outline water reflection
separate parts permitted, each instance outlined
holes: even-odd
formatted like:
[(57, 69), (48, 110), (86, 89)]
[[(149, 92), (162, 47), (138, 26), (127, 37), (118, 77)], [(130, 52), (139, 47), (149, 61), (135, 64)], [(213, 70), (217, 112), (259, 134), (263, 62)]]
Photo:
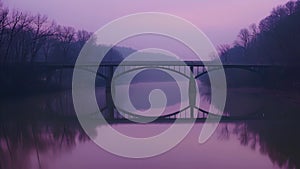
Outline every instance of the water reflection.
[(0, 107), (0, 153), (0, 167), (6, 169), (23, 169), (36, 168), (30, 164), (34, 161), (36, 162), (37, 168), (41, 168), (40, 158), (44, 155), (51, 156), (59, 155), (61, 152), (70, 151), (75, 148), (77, 142), (85, 142), (89, 139), (81, 128), (74, 115), (74, 110), (73, 110), (69, 92), (59, 92), (54, 94), (34, 96), (28, 98), (10, 99), (2, 100)]
[[(267, 120), (222, 122), (213, 137), (204, 145), (200, 145), (196, 142), (203, 123), (197, 123), (185, 140), (178, 146), (172, 150), (160, 156), (148, 159), (136, 160), (124, 159), (110, 154), (97, 147), (87, 136), (79, 125), (74, 112), (70, 92), (60, 92), (51, 94), (34, 96), (25, 98), (1, 100), (0, 109), (0, 168), (7, 169), (52, 168), (97, 168), (101, 167), (108, 168), (132, 168), (138, 166), (145, 168), (192, 168), (196, 166), (207, 168), (218, 168), (222, 167), (237, 168), (300, 168), (300, 148), (298, 144), (300, 140), (299, 127), (296, 120), (287, 118), (297, 114), (300, 109), (297, 103), (281, 96), (277, 97), (272, 94), (263, 96), (257, 91), (243, 93), (242, 90), (232, 90), (229, 94), (225, 112), (231, 115), (252, 114), (263, 116)], [(167, 128), (169, 124), (150, 124), (146, 125), (132, 124), (114, 124), (114, 128), (129, 136), (143, 137), (145, 133), (154, 134)], [(208, 108), (209, 98), (204, 98), (202, 104)], [(99, 107), (104, 106), (106, 103), (100, 103)], [(276, 120), (268, 120), (275, 117), (279, 117)], [(282, 120), (283, 117), (290, 120)]]
[(259, 145), (259, 151), (263, 154), (267, 155), (271, 160), (275, 164), (281, 168), (290, 168), (288, 169), (296, 168), (300, 168), (300, 149), (299, 144), (300, 138), (299, 129), (300, 129), (298, 121), (273, 121), (247, 121), (242, 123), (236, 124), (233, 133), (237, 135), (241, 145), (248, 146), (252, 149), (256, 149)]

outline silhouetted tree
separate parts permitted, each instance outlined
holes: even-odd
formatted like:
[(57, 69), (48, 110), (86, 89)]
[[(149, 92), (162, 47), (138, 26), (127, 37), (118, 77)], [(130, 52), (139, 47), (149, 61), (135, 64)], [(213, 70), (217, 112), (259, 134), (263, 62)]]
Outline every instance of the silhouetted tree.
[(48, 40), (47, 38), (53, 35), (55, 30), (54, 29), (55, 25), (54, 22), (50, 23), (49, 22), (47, 17), (39, 14), (36, 16), (35, 16), (31, 26), (33, 34), (32, 32), (31, 54), (31, 61), (32, 63), (37, 56), (38, 51), (40, 50), (43, 45), (45, 45), (45, 41)]
[(241, 46), (246, 49), (247, 49), (249, 43), (251, 39), (251, 35), (248, 29), (245, 28), (243, 29), (239, 32), (238, 37), (239, 39), (237, 41), (237, 45)]
[[(4, 62), (5, 64), (8, 60), (8, 57), (14, 58), (15, 54), (13, 50), (11, 50), (13, 44), (16, 39), (17, 35), (24, 30), (26, 30), (29, 26), (33, 19), (33, 18), (28, 15), (29, 14), (24, 13), (14, 10), (10, 18), (10, 20), (8, 26), (7, 44), (4, 57)], [(12, 58), (11, 61), (13, 61)]]
[[(232, 63), (276, 64), (277, 64), (294, 66), (300, 64), (300, 49), (299, 45), (300, 37), (300, 0), (296, 1), (292, 1), (274, 8), (269, 16), (261, 20), (258, 26), (254, 24), (250, 25), (248, 29), (242, 29), (239, 33), (235, 42), (235, 46), (221, 53), (221, 58), (231, 58)], [(291, 85), (295, 83), (300, 82), (300, 78), (294, 76), (299, 70), (294, 67), (288, 67), (276, 73), (275, 70), (267, 73), (269, 84), (279, 83), (278, 79), (285, 85)], [(243, 47), (243, 52), (241, 52), (239, 47)], [(236, 77), (240, 79), (241, 77)]]
[(57, 29), (57, 37), (59, 41), (58, 46), (59, 51), (61, 52), (62, 60), (63, 63), (67, 61), (68, 56), (71, 46), (71, 44), (75, 41), (75, 37), (76, 33), (74, 28), (70, 27), (66, 27), (58, 26)]
[(223, 61), (226, 62), (228, 61), (228, 52), (230, 49), (231, 48), (230, 45), (226, 44), (222, 44), (224, 45), (220, 45), (218, 48), (219, 51), (219, 55), (224, 57), (225, 60)]
[(3, 53), (2, 49), (3, 51), (4, 42), (3, 42), (5, 37), (6, 29), (9, 23), (8, 16), (9, 12), (8, 8), (4, 8), (1, 1), (0, 2), (0, 52), (1, 50), (0, 55), (0, 63), (3, 57)]
[(294, 13), (295, 11), (296, 3), (294, 1), (291, 1), (287, 2), (285, 6), (286, 6), (288, 15), (290, 15)]
[(84, 30), (79, 30), (78, 32), (77, 30), (76, 37), (77, 35), (77, 40), (81, 48), (83, 45), (84, 45), (87, 40), (91, 37), (91, 33), (88, 32)]

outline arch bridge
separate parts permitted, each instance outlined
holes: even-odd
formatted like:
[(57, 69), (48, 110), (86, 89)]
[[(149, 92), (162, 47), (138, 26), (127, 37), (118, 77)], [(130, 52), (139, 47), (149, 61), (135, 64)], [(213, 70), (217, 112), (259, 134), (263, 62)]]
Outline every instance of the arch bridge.
[[(91, 72), (97, 74), (97, 77), (103, 79), (105, 82), (106, 105), (100, 108), (102, 112), (106, 112), (107, 116), (106, 117), (110, 122), (121, 121), (127, 119), (134, 118), (138, 118), (141, 116), (133, 113), (135, 112), (126, 112), (125, 110), (122, 112), (118, 112), (116, 107), (113, 102), (111, 90), (111, 85), (114, 73), (117, 67), (121, 66), (123, 71), (114, 77), (118, 77), (130, 72), (152, 68), (175, 72), (181, 75), (189, 80), (189, 85), (187, 91), (190, 91), (189, 93), (193, 93), (192, 91), (196, 91), (196, 81), (200, 79), (203, 76), (211, 72), (220, 70), (237, 69), (243, 70), (255, 73), (263, 77), (266, 70), (271, 69), (284, 69), (285, 66), (281, 65), (261, 64), (227, 64), (219, 65), (212, 62), (190, 61), (181, 62), (173, 61), (126, 61), (120, 65), (120, 62), (102, 62), (100, 66), (91, 64), (87, 65), (76, 65), (83, 70), (90, 71), (89, 67), (98, 67), (98, 72)], [(211, 113), (195, 105), (195, 94), (190, 94), (189, 99), (189, 105), (181, 110), (174, 112), (169, 112), (168, 114), (160, 116), (157, 120), (175, 119), (180, 118), (187, 119), (196, 118), (200, 120), (202, 119), (206, 119), (209, 114), (212, 115)], [(38, 64), (18, 65), (18, 69), (22, 69), (26, 70), (30, 69), (35, 71), (48, 72), (46, 73), (64, 70), (74, 70), (74, 64)], [(6, 68), (9, 69), (15, 67), (16, 65), (7, 65)], [(227, 119), (226, 118), (230, 119), (231, 117), (225, 115), (221, 118)], [(122, 110), (120, 107), (118, 110)], [(251, 118), (251, 115), (247, 116)]]

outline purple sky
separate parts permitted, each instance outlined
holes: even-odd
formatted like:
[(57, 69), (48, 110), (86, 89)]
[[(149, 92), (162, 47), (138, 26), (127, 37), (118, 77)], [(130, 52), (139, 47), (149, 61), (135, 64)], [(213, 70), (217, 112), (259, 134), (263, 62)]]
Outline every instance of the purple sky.
[(227, 43), (230, 44), (235, 40), (237, 34), (241, 28), (246, 27), (252, 23), (257, 23), (263, 18), (269, 14), (273, 7), (287, 2), (289, 0), (197, 0), (176, 1), (174, 0), (153, 0), (151, 1), (135, 0), (54, 0), (2, 0), (6, 6), (28, 12), (45, 14), (51, 19), (55, 20), (59, 24), (68, 26), (72, 26), (78, 29), (84, 29), (93, 32), (112, 20), (124, 15), (140, 12), (166, 12), (185, 18), (203, 30), (215, 45)]

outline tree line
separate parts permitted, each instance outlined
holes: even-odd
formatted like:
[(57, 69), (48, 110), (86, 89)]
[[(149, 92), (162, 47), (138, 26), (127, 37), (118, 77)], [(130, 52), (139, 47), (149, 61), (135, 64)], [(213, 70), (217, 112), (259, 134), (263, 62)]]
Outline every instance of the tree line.
[(0, 61), (2, 64), (13, 63), (51, 62), (66, 62), (75, 58), (84, 44), (90, 37), (91, 33), (84, 30), (80, 30), (76, 31), (73, 27), (63, 26), (57, 24), (53, 21), (49, 20), (45, 15), (38, 14), (34, 15), (16, 10), (11, 11), (0, 2)]
[[(80, 50), (84, 44), (90, 37), (91, 33), (84, 30), (76, 30), (72, 27), (58, 25), (53, 21), (49, 20), (47, 16), (39, 14), (35, 15), (28, 13), (15, 10), (10, 11), (8, 8), (3, 6), (0, 0), (0, 63), (6, 64), (7, 63), (58, 62), (71, 62), (75, 60)], [(237, 40), (231, 45), (226, 44), (218, 46), (221, 57), (224, 62), (269, 63), (296, 63), (300, 60), (298, 56), (300, 53), (298, 42), (300, 39), (300, 0), (292, 1), (274, 8), (270, 15), (261, 21), (258, 25), (252, 24), (247, 28), (240, 30)], [(131, 53), (131, 50), (122, 49), (127, 53)], [(116, 51), (114, 54), (118, 54)]]
[(265, 69), (263, 80), (258, 80), (250, 79), (242, 73), (238, 74), (233, 74), (227, 73), (227, 78), (237, 79), (241, 82), (248, 83), (245, 85), (253, 86), (256, 81), (262, 82), (264, 86), (275, 88), (282, 88), (291, 89), (295, 87), (300, 88), (300, 77), (296, 76), (300, 71), (299, 69), (300, 63), (300, 0), (295, 1), (290, 1), (283, 5), (279, 5), (272, 10), (271, 14), (260, 21), (259, 24), (252, 24), (247, 28), (242, 28), (238, 34), (237, 39), (233, 44), (225, 44), (219, 46), (219, 54), (223, 63), (232, 64), (259, 64), (280, 65), (285, 67), (283, 68)]
[(298, 64), (300, 60), (300, 48), (299, 44), (300, 38), (300, 0), (295, 1), (290, 1), (283, 5), (278, 6), (273, 9), (270, 15), (261, 20), (259, 24), (252, 24), (247, 28), (241, 29), (237, 37), (237, 40), (231, 45), (227, 44), (219, 46), (219, 51), (223, 62), (240, 63), (248, 63), (261, 64), (265, 63), (272, 64), (282, 64), (287, 65), (294, 64)]
[[(60, 25), (49, 19), (47, 16), (39, 14), (34, 15), (30, 13), (20, 11), (15, 9), (11, 10), (3, 5), (2, 1), (0, 0), (0, 93), (10, 93), (10, 91), (17, 93), (21, 93), (26, 90), (30, 91), (40, 91), (58, 89), (70, 88), (70, 79), (72, 76), (72, 71), (63, 69), (50, 71), (32, 69), (24, 70), (21, 65), (27, 65), (39, 63), (49, 64), (74, 64), (78, 56), (81, 49), (93, 34), (85, 30), (77, 30), (73, 27)], [(119, 61), (123, 59), (123, 55), (128, 55), (134, 52), (134, 49), (123, 47), (114, 47), (109, 50), (104, 59), (105, 61)], [(102, 50), (110, 46), (107, 46), (94, 44)]]

